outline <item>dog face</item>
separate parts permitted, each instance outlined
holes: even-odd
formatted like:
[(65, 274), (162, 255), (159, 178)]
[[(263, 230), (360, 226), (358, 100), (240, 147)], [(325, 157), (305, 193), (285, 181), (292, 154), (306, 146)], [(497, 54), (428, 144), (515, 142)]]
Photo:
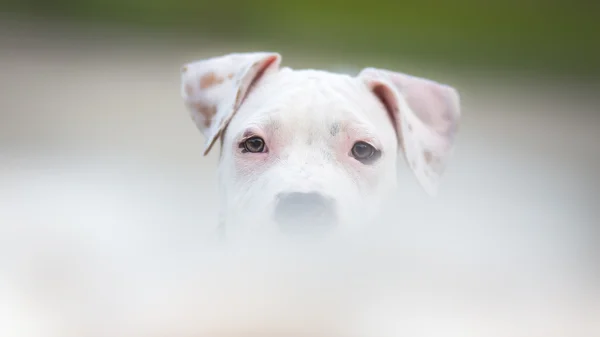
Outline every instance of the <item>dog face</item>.
[(281, 56), (275, 53), (232, 54), (187, 64), (182, 69), (182, 97), (199, 130), (205, 135), (205, 156), (217, 140), (221, 141), (219, 172), (222, 218), (227, 230), (256, 233), (260, 232), (309, 233), (328, 231), (333, 228), (344, 229), (359, 228), (377, 215), (386, 198), (395, 190), (398, 165), (407, 163), (424, 189), (433, 196), (451, 152), (460, 113), (458, 93), (453, 88), (431, 81), (385, 70), (366, 68), (357, 77), (312, 70), (295, 70), (280, 67)]

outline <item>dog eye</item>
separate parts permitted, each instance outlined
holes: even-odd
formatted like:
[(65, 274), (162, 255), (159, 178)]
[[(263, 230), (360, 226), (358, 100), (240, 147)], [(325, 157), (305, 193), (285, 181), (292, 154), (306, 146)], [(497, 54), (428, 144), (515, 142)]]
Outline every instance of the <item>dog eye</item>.
[(259, 153), (264, 152), (265, 148), (265, 143), (263, 139), (259, 137), (255, 136), (250, 138), (246, 140), (241, 144), (240, 143), (240, 148), (244, 148), (242, 152)]
[(353, 145), (351, 152), (352, 155), (355, 159), (364, 164), (369, 164), (371, 163), (380, 157), (381, 151), (377, 150), (371, 145), (365, 142), (359, 141)]

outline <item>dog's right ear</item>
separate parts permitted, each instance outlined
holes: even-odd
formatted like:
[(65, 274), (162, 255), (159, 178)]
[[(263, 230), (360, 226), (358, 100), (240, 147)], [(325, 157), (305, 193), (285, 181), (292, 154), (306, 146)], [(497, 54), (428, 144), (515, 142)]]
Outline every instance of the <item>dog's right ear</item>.
[(252, 88), (262, 77), (279, 70), (281, 56), (277, 53), (268, 53), (249, 53), (231, 54), (189, 63), (183, 66), (181, 70), (181, 94), (194, 122), (205, 138), (204, 155), (208, 154), (213, 145), (227, 126)]

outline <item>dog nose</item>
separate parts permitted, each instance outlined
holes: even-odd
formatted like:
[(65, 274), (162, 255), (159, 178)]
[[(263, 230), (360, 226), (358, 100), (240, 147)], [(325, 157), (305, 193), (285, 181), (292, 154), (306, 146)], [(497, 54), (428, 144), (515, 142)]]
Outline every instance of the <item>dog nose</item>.
[(295, 234), (323, 232), (334, 226), (336, 221), (336, 217), (334, 201), (318, 193), (309, 193), (294, 192), (279, 194), (277, 203), (274, 214), (275, 220), (283, 232), (290, 234)]

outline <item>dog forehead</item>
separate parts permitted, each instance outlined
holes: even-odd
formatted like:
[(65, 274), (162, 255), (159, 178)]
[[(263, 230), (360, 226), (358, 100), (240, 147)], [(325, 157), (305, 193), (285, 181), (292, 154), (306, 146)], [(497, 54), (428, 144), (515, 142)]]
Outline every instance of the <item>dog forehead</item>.
[(239, 110), (240, 118), (237, 122), (258, 124), (273, 123), (291, 125), (295, 130), (319, 127), (329, 128), (343, 122), (352, 121), (365, 124), (377, 124), (383, 115), (381, 107), (376, 99), (362, 82), (351, 76), (318, 70), (293, 70), (289, 68), (285, 68), (267, 78), (253, 89), (253, 92)]
[(344, 107), (361, 107), (365, 101), (368, 101), (369, 91), (362, 81), (348, 75), (318, 70), (293, 70), (289, 68), (285, 68), (270, 79), (271, 85), (275, 88), (280, 88), (281, 99), (303, 101), (307, 104), (326, 106), (330, 105)]

